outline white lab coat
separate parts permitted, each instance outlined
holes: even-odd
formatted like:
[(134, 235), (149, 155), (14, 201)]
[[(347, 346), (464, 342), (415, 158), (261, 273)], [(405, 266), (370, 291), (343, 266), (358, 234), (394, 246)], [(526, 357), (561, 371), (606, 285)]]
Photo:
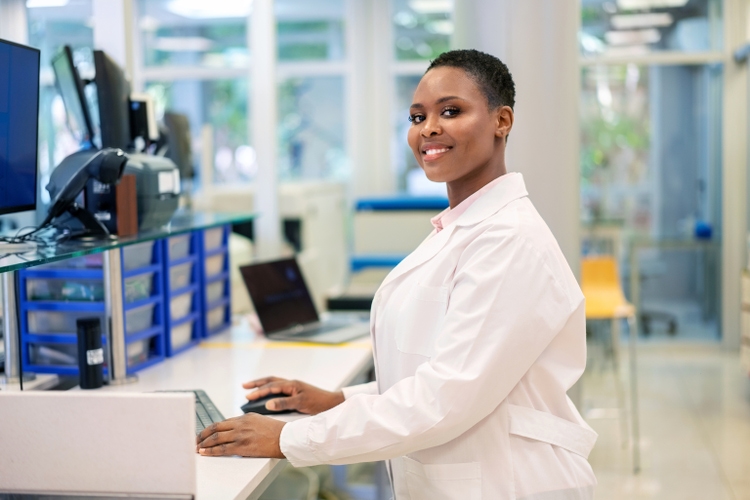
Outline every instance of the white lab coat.
[(551, 233), (529, 200), (521, 174), (511, 173), (478, 199), (456, 221), (438, 233), (434, 232), (388, 275), (375, 296), (370, 317), (377, 382), (345, 389), (346, 402), (324, 413), (287, 424), (281, 434), (281, 449), (293, 465), (340, 464), (387, 459), (396, 500), (431, 500), (575, 500), (592, 499), (596, 480), (587, 459), (597, 436), (583, 420), (565, 393), (583, 373), (586, 358), (584, 296)]

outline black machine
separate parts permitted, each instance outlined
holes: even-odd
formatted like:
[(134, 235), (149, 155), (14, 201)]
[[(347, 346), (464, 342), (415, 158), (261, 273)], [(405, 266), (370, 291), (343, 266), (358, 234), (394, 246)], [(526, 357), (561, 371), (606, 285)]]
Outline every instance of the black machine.
[[(67, 113), (70, 128), (80, 140), (83, 150), (68, 157), (53, 171), (48, 188), (53, 200), (45, 224), (67, 212), (71, 213), (83, 224), (87, 236), (101, 237), (113, 233), (114, 190), (108, 187), (117, 183), (122, 174), (136, 175), (139, 231), (155, 228), (168, 222), (178, 206), (180, 190), (179, 170), (169, 159), (141, 154), (126, 154), (122, 151), (132, 149), (130, 118), (130, 86), (121, 68), (102, 51), (94, 51), (96, 77), (90, 82), (82, 81), (75, 66), (70, 47), (65, 45), (53, 59), (53, 67)], [(96, 85), (96, 102), (91, 102), (92, 114), (85, 96), (83, 83)], [(76, 203), (76, 199), (83, 190), (83, 199)], [(98, 144), (104, 149), (93, 149)]]

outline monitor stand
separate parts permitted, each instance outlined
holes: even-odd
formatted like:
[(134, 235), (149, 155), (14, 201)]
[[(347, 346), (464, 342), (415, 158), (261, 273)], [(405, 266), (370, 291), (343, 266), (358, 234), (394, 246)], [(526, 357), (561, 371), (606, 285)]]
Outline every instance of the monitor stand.
[(94, 243), (103, 241), (116, 239), (116, 236), (111, 235), (106, 227), (88, 211), (76, 204), (72, 204), (67, 210), (69, 214), (80, 222), (83, 226), (83, 231), (78, 233), (74, 233), (72, 238), (78, 241), (86, 243)]

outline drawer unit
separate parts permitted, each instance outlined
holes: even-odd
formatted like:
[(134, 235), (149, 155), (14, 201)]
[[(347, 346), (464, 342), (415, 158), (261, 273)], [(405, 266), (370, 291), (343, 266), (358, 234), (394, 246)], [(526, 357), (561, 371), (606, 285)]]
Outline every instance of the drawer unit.
[(201, 274), (201, 291), (200, 296), (202, 316), (202, 329), (205, 337), (227, 330), (231, 325), (231, 301), (229, 281), (229, 259), (228, 240), (231, 229), (230, 225), (204, 230), (199, 242), (201, 246), (201, 261), (199, 267)]
[(199, 293), (201, 286), (201, 275), (199, 263), (199, 258), (203, 235), (202, 230), (184, 234), (173, 236), (164, 240), (162, 244), (165, 255), (164, 266), (164, 282), (166, 313), (166, 356), (172, 356), (199, 343), (201, 336), (201, 307)]
[[(22, 360), (24, 371), (74, 375), (78, 373), (77, 360), (77, 319), (97, 317), (102, 321), (103, 344), (106, 344), (104, 289), (102, 254), (94, 254), (19, 271), (20, 287), (19, 298)], [(121, 247), (123, 306), (127, 371), (132, 373), (164, 359), (164, 312), (162, 250), (155, 240)]]

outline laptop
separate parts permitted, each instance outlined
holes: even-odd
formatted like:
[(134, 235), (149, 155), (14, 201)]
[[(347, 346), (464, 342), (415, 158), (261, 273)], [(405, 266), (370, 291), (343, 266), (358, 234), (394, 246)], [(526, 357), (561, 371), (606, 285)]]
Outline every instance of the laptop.
[(25, 495), (68, 495), (77, 498), (89, 496), (105, 497), (193, 499), (196, 493), (195, 404), (193, 394), (180, 394), (83, 391), (30, 391), (18, 392), (0, 391), (0, 498), (5, 494)]
[(260, 322), (267, 337), (272, 340), (292, 340), (331, 344), (346, 342), (369, 334), (369, 321), (363, 316), (349, 313), (332, 314), (330, 318), (321, 321), (299, 267), (294, 257), (239, 267)]

